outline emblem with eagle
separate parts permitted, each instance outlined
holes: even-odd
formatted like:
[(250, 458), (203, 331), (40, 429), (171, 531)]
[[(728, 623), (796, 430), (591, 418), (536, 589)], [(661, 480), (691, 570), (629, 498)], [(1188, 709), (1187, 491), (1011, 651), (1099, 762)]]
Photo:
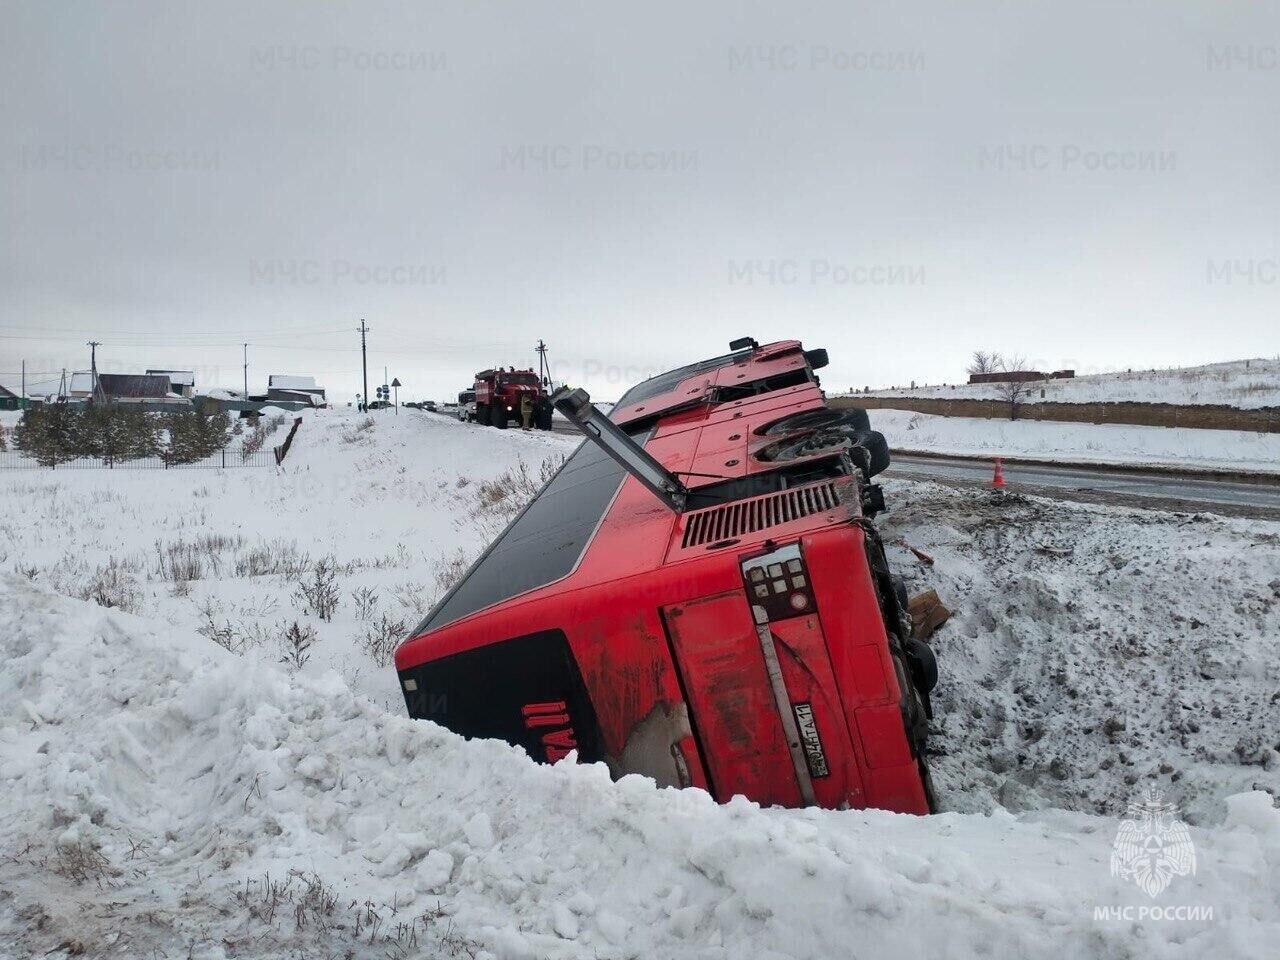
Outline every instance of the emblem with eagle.
[(1153, 899), (1166, 889), (1176, 876), (1195, 875), (1196, 857), (1188, 826), (1176, 818), (1177, 808), (1174, 804), (1165, 802), (1163, 791), (1150, 787), (1143, 797), (1128, 807), (1128, 817), (1121, 821), (1115, 838), (1111, 860), (1111, 872), (1113, 876), (1132, 881)]

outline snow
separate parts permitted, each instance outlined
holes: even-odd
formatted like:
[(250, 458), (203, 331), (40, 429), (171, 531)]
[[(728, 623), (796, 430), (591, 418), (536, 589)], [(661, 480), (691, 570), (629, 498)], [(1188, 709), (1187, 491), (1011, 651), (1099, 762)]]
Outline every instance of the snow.
[[(1094, 906), (1139, 905), (1146, 896), (1108, 873), (1114, 821), (1064, 811), (918, 818), (884, 813), (763, 810), (740, 799), (721, 807), (699, 792), (659, 790), (642, 777), (611, 783), (603, 766), (537, 766), (502, 743), (464, 741), (430, 724), (408, 721), (355, 696), (336, 678), (291, 677), (260, 659), (237, 660), (191, 635), (63, 597), (11, 575), (0, 581), (0, 628), (7, 664), (0, 690), (2, 767), (7, 800), (0, 822), (5, 850), (0, 930), (24, 956), (81, 943), (95, 956), (340, 956), (381, 957), (414, 941), (434, 956), (553, 957), (811, 957), (919, 955), (976, 956), (1267, 956), (1279, 930), (1280, 816), (1264, 793), (1235, 796), (1221, 826), (1191, 831), (1202, 867), (1177, 887), (1177, 902), (1213, 907), (1213, 922), (1164, 921), (1143, 926), (1094, 918)], [(292, 901), (270, 911), (271, 883), (288, 885)], [(308, 883), (330, 890), (330, 913), (304, 892)]]
[(872, 409), (867, 411), (873, 428), (885, 434), (892, 450), (959, 455), (1017, 457), (1077, 463), (1101, 463), (1160, 466), (1181, 469), (1223, 469), (1263, 473), (1280, 473), (1280, 434), (1111, 424), (1081, 424), (1062, 422), (951, 417), (888, 409)]
[[(1185, 404), (1220, 404), (1246, 409), (1275, 406), (1280, 407), (1280, 357), (1243, 360), (1193, 367), (1162, 370), (1143, 370), (1097, 374), (1067, 379), (1035, 382), (1033, 400), (1040, 400), (1039, 391), (1045, 390), (1044, 402), (1086, 403), (1093, 402), (1140, 402)], [(996, 387), (990, 384), (963, 384), (871, 390), (869, 396), (997, 399)]]
[[(478, 550), (502, 517), (474, 512), (477, 486), (523, 464), (533, 472), (572, 449), (575, 438), (482, 428), (427, 414), (309, 411), (282, 470), (24, 472), (0, 503), (1, 570), (0, 631), (0, 956), (383, 957), (811, 957), (860, 956), (1271, 957), (1280, 927), (1280, 761), (1274, 719), (1280, 679), (1280, 525), (963, 492), (928, 483), (889, 481), (881, 528), (912, 591), (932, 586), (956, 613), (933, 640), (942, 668), (932, 762), (945, 814), (922, 819), (877, 811), (764, 810), (740, 798), (722, 807), (697, 791), (660, 790), (639, 776), (612, 783), (602, 765), (537, 765), (502, 742), (466, 742), (434, 725), (406, 719), (392, 669), (367, 652), (355, 590), (377, 592), (377, 614), (407, 621), (440, 590), (435, 573)], [(1110, 873), (1112, 846), (1125, 805), (1150, 785), (1164, 790), (1190, 824), (1199, 868), (1155, 900)], [(313, 560), (332, 555), (340, 570), (341, 599), (331, 622), (308, 614), (288, 573), (251, 573), (254, 550), (279, 558), (289, 546)], [(161, 549), (202, 542), (203, 574), (183, 588), (157, 576)], [(281, 663), (275, 628), (287, 619), (317, 630), (312, 659), (298, 670)], [(196, 632), (209, 608), (247, 639), (236, 656)], [(1196, 906), (1199, 918), (1110, 918), (1106, 909)], [(131, 613), (78, 599), (109, 568), (106, 595), (126, 598)], [(902, 541), (935, 558), (924, 566)]]
[[(402, 702), (393, 670), (377, 667), (358, 647), (384, 618), (406, 630), (416, 625), (442, 590), (435, 575), (449, 564), (465, 567), (496, 531), (494, 519), (473, 518), (478, 486), (523, 461), (536, 477), (543, 464), (556, 465), (579, 441), (573, 436), (486, 428), (416, 411), (379, 411), (367, 416), (343, 409), (290, 412), (266, 445), (281, 444), (294, 417), (304, 417), (284, 465), (172, 471), (136, 469), (24, 470), (13, 475), (0, 506), (0, 569), (39, 567), (62, 592), (79, 597), (103, 581), (128, 610), (191, 632), (212, 626), (234, 632), (236, 643), (275, 649), (285, 627), (296, 619), (315, 628), (319, 637), (307, 671), (339, 670), (356, 689), (393, 706)], [(331, 558), (341, 572), (340, 601), (331, 622), (308, 619), (296, 594), (299, 586), (276, 573), (248, 575), (302, 557)], [(194, 553), (200, 575), (181, 584), (160, 576), (160, 555)], [(353, 595), (363, 589), (376, 595), (375, 607), (361, 619)]]

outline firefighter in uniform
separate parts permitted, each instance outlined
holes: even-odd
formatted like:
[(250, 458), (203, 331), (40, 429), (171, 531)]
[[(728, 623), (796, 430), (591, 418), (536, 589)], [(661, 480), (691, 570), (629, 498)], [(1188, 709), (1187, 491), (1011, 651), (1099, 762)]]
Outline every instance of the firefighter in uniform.
[(526, 431), (530, 430), (531, 426), (531, 421), (534, 409), (534, 404), (532, 399), (528, 393), (523, 393), (520, 402), (520, 412), (522, 420), (522, 429)]

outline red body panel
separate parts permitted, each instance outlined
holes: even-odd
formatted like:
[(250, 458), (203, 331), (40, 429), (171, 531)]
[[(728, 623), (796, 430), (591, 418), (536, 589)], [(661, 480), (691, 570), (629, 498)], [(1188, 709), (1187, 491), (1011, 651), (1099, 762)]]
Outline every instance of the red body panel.
[[(842, 502), (715, 544), (684, 545), (696, 512), (675, 515), (629, 475), (622, 483), (571, 571), (557, 579), (410, 638), (395, 654), (402, 678), (416, 677), (436, 663), (544, 631), (563, 632), (594, 712), (600, 755), (615, 774), (642, 773), (665, 785), (701, 787), (723, 802), (738, 793), (764, 804), (802, 805), (807, 786), (815, 803), (830, 808), (874, 806), (912, 813), (928, 813), (928, 802), (899, 707), (903, 697), (889, 648), (881, 596), (870, 569), (856, 484), (837, 480)], [(612, 419), (621, 424), (657, 416), (644, 449), (670, 470), (716, 475), (687, 478), (690, 489), (777, 468), (752, 456), (764, 441), (757, 431), (787, 414), (824, 407), (825, 399), (813, 380), (719, 403), (706, 402), (721, 387), (804, 373), (808, 365), (797, 341), (756, 349), (751, 358), (689, 377), (659, 395), (614, 411)], [(771, 621), (761, 638), (744, 578), (743, 560), (791, 543), (799, 546), (814, 606)], [(763, 652), (770, 639), (793, 717), (781, 712)], [(787, 724), (805, 740), (804, 752), (788, 745)]]

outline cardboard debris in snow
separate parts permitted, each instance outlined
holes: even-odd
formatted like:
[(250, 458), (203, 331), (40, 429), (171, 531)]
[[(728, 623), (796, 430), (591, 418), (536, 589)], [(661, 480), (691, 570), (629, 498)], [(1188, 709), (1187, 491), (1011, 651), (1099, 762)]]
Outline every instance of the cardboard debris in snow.
[(952, 612), (942, 603), (935, 590), (929, 590), (909, 598), (908, 611), (912, 626), (912, 636), (917, 639), (926, 640), (943, 624), (949, 619)]

